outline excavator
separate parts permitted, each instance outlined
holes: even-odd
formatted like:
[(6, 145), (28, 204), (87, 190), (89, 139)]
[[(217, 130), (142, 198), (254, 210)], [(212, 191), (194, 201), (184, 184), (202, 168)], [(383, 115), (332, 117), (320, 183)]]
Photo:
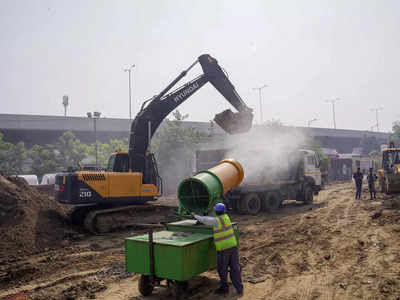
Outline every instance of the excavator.
[[(71, 215), (71, 222), (93, 233), (106, 232), (118, 226), (118, 215), (128, 211), (138, 211), (146, 209), (151, 209), (151, 205), (142, 205), (149, 201), (154, 201), (162, 195), (162, 180), (159, 174), (154, 154), (149, 151), (149, 147), (151, 139), (162, 122), (170, 113), (207, 83), (211, 83), (238, 112), (233, 112), (229, 109), (215, 115), (214, 120), (223, 130), (230, 134), (243, 133), (249, 131), (252, 125), (253, 116), (252, 109), (247, 106), (239, 95), (216, 59), (207, 54), (203, 54), (157, 95), (143, 103), (139, 112), (131, 124), (128, 153), (118, 152), (111, 155), (109, 159), (107, 169), (100, 171), (87, 171), (81, 170), (56, 174), (56, 181), (57, 201), (62, 204), (72, 206)], [(171, 92), (170, 91), (198, 62), (204, 73)], [(123, 225), (128, 225), (125, 220)]]
[(389, 148), (384, 149), (382, 152), (382, 168), (378, 170), (378, 179), (379, 185), (381, 192), (388, 194), (396, 193), (400, 193), (400, 148), (396, 148), (393, 142), (391, 142)]

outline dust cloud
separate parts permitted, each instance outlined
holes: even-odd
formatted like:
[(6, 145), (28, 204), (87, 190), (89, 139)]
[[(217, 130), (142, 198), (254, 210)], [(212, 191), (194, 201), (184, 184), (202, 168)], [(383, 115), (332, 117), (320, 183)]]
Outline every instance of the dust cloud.
[(186, 178), (193, 176), (193, 163), (194, 151), (190, 146), (180, 145), (180, 147), (173, 147), (164, 150), (167, 151), (160, 155), (162, 159), (159, 159), (159, 169), (160, 175), (163, 181), (163, 194), (167, 196), (170, 195), (175, 195), (178, 187), (181, 181)]
[(224, 147), (228, 149), (225, 157), (237, 159), (243, 165), (245, 176), (242, 184), (257, 183), (265, 183), (274, 179), (278, 178), (282, 180), (288, 180), (297, 174), (292, 170), (299, 165), (295, 163), (300, 159), (299, 153), (294, 150), (301, 148), (308, 144), (308, 138), (300, 131), (290, 130), (286, 127), (281, 126), (277, 127), (262, 127), (254, 127), (251, 131), (245, 134), (228, 136)]

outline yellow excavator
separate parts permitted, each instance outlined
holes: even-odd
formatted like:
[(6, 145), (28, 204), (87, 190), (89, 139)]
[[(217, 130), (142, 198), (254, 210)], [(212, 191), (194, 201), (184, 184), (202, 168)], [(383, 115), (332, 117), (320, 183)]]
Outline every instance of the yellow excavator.
[[(247, 107), (218, 63), (216, 59), (207, 54), (202, 55), (157, 95), (143, 103), (140, 111), (132, 122), (129, 143), (129, 151), (125, 153), (116, 153), (110, 156), (106, 171), (79, 171), (56, 174), (56, 189), (58, 202), (66, 205), (73, 206), (71, 217), (73, 223), (82, 226), (91, 232), (101, 232), (108, 231), (113, 227), (118, 227), (118, 214), (130, 210), (139, 211), (150, 207), (143, 205), (148, 201), (155, 201), (162, 193), (162, 180), (159, 174), (154, 154), (148, 151), (149, 145), (152, 137), (163, 120), (176, 108), (207, 83), (210, 82), (238, 112), (234, 113), (229, 109), (218, 114), (214, 117), (214, 121), (229, 134), (246, 132), (251, 128), (253, 116), (251, 108)], [(174, 90), (169, 92), (198, 62), (202, 66), (203, 74)], [(124, 219), (124, 225), (129, 225)]]
[(400, 148), (395, 147), (394, 143), (390, 143), (390, 147), (383, 150), (382, 153), (382, 168), (378, 170), (378, 179), (379, 185), (381, 192), (388, 194), (395, 193), (400, 193)]

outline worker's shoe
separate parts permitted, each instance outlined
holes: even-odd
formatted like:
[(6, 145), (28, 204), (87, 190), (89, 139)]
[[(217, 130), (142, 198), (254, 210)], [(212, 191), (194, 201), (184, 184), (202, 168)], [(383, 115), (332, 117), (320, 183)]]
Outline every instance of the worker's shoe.
[(216, 294), (228, 294), (229, 292), (229, 290), (225, 288), (220, 287), (213, 292)]
[(239, 298), (243, 297), (244, 293), (243, 295), (243, 290), (241, 291), (237, 291), (237, 294), (238, 298)]

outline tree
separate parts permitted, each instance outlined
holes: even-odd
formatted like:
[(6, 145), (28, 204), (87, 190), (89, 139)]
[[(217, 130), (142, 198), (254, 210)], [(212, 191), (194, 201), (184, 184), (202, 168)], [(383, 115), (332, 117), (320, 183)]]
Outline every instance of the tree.
[(0, 172), (8, 175), (17, 174), (21, 174), (23, 171), (23, 166), (26, 159), (26, 150), (25, 146), (23, 142), (19, 142), (15, 145), (9, 142), (5, 142), (3, 139), (3, 135), (4, 134), (0, 133)]
[[(98, 141), (97, 142), (98, 162), (98, 166), (101, 167), (105, 168), (107, 166), (108, 160), (111, 154), (113, 154), (115, 151), (126, 152), (128, 151), (128, 139), (126, 138), (121, 140), (116, 139), (112, 139), (107, 143), (102, 143)], [(96, 152), (96, 144), (92, 144), (88, 146), (86, 146), (86, 150), (87, 156), (93, 158), (93, 160), (95, 160)]]
[(65, 170), (69, 167), (76, 167), (81, 160), (87, 156), (87, 146), (81, 144), (79, 139), (77, 139), (75, 135), (70, 131), (66, 131), (58, 140), (55, 146), (56, 153), (56, 157), (57, 165), (63, 170)]
[(9, 157), (9, 161), (10, 167), (13, 173), (19, 174), (23, 173), (23, 167), (25, 162), (27, 158), (27, 150), (25, 147), (24, 142), (21, 141), (14, 145), (13, 144), (13, 148), (12, 152)]
[(393, 125), (392, 129), (393, 133), (391, 137), (389, 142), (392, 141), (394, 142), (397, 147), (399, 147), (400, 143), (400, 121), (397, 121), (393, 123)]
[(55, 173), (60, 169), (57, 163), (55, 151), (52, 145), (47, 145), (44, 147), (39, 145), (35, 145), (28, 151), (28, 157), (32, 160), (31, 171), (32, 173), (37, 175), (40, 177), (47, 173)]

